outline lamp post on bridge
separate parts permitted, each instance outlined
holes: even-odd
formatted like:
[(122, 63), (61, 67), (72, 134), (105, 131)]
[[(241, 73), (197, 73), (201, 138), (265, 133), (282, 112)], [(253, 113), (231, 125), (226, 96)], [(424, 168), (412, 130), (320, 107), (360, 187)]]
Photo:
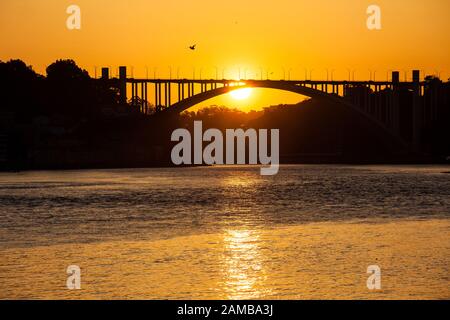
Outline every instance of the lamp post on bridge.
[(404, 82), (407, 82), (408, 80), (408, 75), (407, 77), (408, 71), (409, 70), (402, 70), (404, 74)]
[(349, 79), (349, 81), (355, 81), (355, 76), (356, 70), (352, 70), (348, 68), (347, 68)]
[(390, 75), (391, 75), (393, 70), (389, 69), (387, 72), (386, 77), (386, 81), (389, 82), (390, 81), (389, 78), (390, 80)]
[(283, 67), (282, 66), (283, 74), (283, 80), (286, 80), (286, 75), (287, 73), (288, 77), (287, 79), (290, 80), (291, 78), (291, 74), (292, 68), (285, 69), (287, 68)]
[[(305, 76), (305, 81), (312, 80), (312, 75), (315, 70), (313, 69), (308, 70), (307, 68), (304, 68)], [(308, 71), (309, 73), (309, 80), (308, 77)]]
[[(328, 81), (330, 80), (329, 75), (330, 75), (330, 71), (327, 67), (326, 71), (327, 77), (326, 75), (326, 80)], [(331, 80), (333, 80), (333, 76), (334, 70), (335, 69), (331, 70)]]
[[(378, 71), (369, 69), (370, 77), (370, 81), (376, 81), (376, 72)], [(372, 76), (373, 74), (373, 78), (372, 80)]]

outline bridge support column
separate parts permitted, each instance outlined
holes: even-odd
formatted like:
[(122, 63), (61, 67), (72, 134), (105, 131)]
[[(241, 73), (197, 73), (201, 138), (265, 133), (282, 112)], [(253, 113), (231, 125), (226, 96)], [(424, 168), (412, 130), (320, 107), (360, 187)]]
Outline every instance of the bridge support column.
[(400, 116), (399, 95), (399, 84), (400, 76), (398, 71), (394, 71), (393, 73), (392, 71), (392, 95), (391, 112), (392, 128), (395, 133), (398, 134), (400, 133), (400, 125), (399, 120), (400, 122), (399, 114)]
[(101, 79), (104, 80), (108, 80), (109, 78), (109, 68), (105, 67), (106, 68), (102, 68), (102, 72)]
[(167, 83), (164, 83), (164, 106), (167, 107), (168, 103), (168, 92)]
[(166, 104), (167, 107), (170, 107), (171, 105), (171, 83), (169, 83), (171, 82), (167, 83), (168, 93), (168, 100)]
[(133, 107), (135, 104), (136, 88), (134, 87), (136, 87), (134, 82), (131, 83), (132, 87), (132, 98), (131, 96), (132, 102)]
[(149, 113), (148, 106), (148, 93), (147, 88), (148, 90), (147, 83), (146, 81), (144, 84), (144, 102), (145, 114), (148, 114)]
[(371, 93), (371, 89), (372, 90), (370, 83), (367, 88), (367, 98), (368, 104), (367, 109), (368, 107), (369, 114), (375, 115), (375, 111), (373, 107), (372, 99), (373, 97)]
[(119, 99), (121, 104), (126, 104), (127, 102), (127, 68), (124, 66), (120, 66), (119, 69)]
[(160, 109), (162, 106), (162, 85), (159, 81), (158, 86), (158, 92), (159, 92), (158, 96), (158, 100), (157, 104)]
[(421, 141), (422, 121), (423, 117), (422, 112), (421, 98), (420, 75), (420, 70), (413, 70), (413, 135), (412, 133), (413, 139), (413, 147), (415, 152), (420, 152), (421, 148)]
[(158, 85), (159, 84), (155, 83), (155, 107), (156, 111), (160, 111), (157, 109), (159, 109), (158, 98)]
[(141, 113), (145, 113), (146, 94), (145, 91), (145, 82), (142, 82), (141, 85)]

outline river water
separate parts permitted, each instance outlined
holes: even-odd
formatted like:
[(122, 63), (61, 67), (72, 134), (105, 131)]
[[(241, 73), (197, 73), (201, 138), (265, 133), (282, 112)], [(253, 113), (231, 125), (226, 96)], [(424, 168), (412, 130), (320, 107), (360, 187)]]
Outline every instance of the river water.
[[(302, 299), (398, 299), (449, 299), (450, 223), (450, 168), (443, 166), (374, 166), (295, 165), (281, 166), (279, 174), (271, 177), (261, 176), (258, 166), (236, 166), (185, 168), (24, 172), (20, 173), (0, 173), (0, 299), (21, 298), (42, 299)], [(81, 290), (68, 290), (66, 269), (71, 264), (81, 268)], [(366, 284), (368, 276), (367, 267), (376, 264), (381, 270), (381, 290), (369, 290)]]

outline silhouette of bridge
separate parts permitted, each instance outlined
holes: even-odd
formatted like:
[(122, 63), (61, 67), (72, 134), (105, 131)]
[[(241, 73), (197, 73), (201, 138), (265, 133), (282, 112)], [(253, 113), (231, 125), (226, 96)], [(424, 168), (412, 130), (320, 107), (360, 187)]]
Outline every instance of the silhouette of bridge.
[[(414, 149), (420, 145), (421, 113), (421, 98), (425, 90), (425, 82), (420, 82), (420, 74), (419, 70), (413, 70), (412, 81), (400, 82), (400, 75), (398, 71), (393, 71), (391, 81), (341, 81), (297, 80), (213, 79), (150, 79), (128, 78), (126, 67), (119, 67), (119, 79), (110, 79), (113, 85), (119, 89), (121, 103), (129, 103), (143, 113), (148, 115), (152, 112), (167, 114), (178, 114), (204, 101), (227, 93), (231, 91), (246, 88), (264, 88), (281, 90), (295, 93), (315, 99), (342, 105), (361, 115), (402, 144), (406, 144), (400, 136), (400, 116), (399, 96), (401, 91), (411, 92), (412, 97), (411, 101), (413, 129), (411, 141)], [(109, 68), (102, 68), (102, 79), (109, 80)], [(132, 99), (127, 99), (130, 92)], [(149, 95), (152, 99), (153, 103), (149, 101)]]

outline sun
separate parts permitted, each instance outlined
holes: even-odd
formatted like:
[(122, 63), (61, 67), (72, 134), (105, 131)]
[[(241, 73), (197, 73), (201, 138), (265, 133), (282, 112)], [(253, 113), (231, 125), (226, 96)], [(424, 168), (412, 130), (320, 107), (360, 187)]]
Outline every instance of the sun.
[(236, 100), (242, 100), (247, 99), (251, 96), (252, 92), (252, 89), (250, 88), (244, 88), (240, 89), (234, 90), (230, 92), (231, 97)]

